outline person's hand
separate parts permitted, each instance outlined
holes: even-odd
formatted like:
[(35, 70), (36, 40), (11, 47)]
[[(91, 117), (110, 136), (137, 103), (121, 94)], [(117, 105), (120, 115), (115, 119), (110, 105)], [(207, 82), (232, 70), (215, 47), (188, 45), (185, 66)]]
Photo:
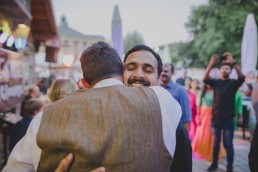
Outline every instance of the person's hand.
[(219, 60), (219, 57), (216, 55), (212, 55), (210, 59), (209, 66), (211, 67), (215, 65)]
[[(63, 159), (62, 160), (59, 164), (57, 170), (56, 168), (55, 172), (68, 172), (69, 168), (69, 167), (72, 163), (73, 159), (73, 154), (71, 153), (69, 154)], [(105, 168), (104, 167), (100, 167), (91, 171), (89, 172), (105, 172)]]
[(229, 63), (234, 63), (235, 61), (233, 58), (232, 54), (228, 52), (226, 52), (222, 55), (225, 56), (226, 56), (226, 61)]
[(89, 172), (105, 172), (105, 168), (104, 167), (100, 167), (91, 171)]
[(68, 172), (69, 167), (72, 163), (73, 159), (73, 154), (71, 153), (69, 154), (63, 159), (62, 160), (59, 164), (57, 170), (56, 168), (55, 172)]

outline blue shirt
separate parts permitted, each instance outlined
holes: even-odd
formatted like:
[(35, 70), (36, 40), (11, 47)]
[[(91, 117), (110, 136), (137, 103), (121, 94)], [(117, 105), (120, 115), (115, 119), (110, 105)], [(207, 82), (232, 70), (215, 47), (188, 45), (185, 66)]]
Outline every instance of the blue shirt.
[(173, 97), (177, 100), (180, 105), (182, 109), (182, 114), (181, 121), (184, 122), (191, 122), (192, 120), (192, 113), (190, 107), (189, 97), (188, 93), (186, 89), (180, 85), (171, 81), (170, 81), (165, 88), (165, 89), (169, 91)]

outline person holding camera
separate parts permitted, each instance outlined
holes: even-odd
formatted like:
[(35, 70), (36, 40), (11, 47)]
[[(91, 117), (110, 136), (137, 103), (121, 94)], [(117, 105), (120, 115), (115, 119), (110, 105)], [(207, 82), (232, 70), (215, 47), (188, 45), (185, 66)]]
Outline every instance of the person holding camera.
[[(238, 89), (242, 84), (244, 82), (245, 78), (236, 62), (231, 54), (227, 52), (220, 56), (216, 55), (212, 55), (209, 63), (206, 69), (203, 79), (204, 83), (209, 84), (214, 91), (213, 103), (212, 112), (212, 125), (214, 133), (213, 159), (213, 162), (207, 170), (210, 171), (215, 171), (218, 167), (218, 154), (220, 149), (221, 133), (222, 131), (223, 135), (223, 144), (226, 150), (227, 156), (227, 172), (232, 172), (233, 170), (234, 149), (233, 148), (234, 125), (235, 111), (235, 95)], [(219, 64), (220, 75), (220, 79), (210, 79), (209, 74), (210, 70), (217, 64)], [(231, 74), (233, 68), (235, 69), (239, 79), (230, 79), (229, 75)]]

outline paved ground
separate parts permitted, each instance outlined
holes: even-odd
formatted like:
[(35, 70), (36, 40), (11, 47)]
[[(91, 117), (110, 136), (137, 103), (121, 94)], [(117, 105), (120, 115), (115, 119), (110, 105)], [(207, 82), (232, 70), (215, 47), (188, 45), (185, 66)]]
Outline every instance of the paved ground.
[[(234, 162), (234, 172), (250, 172), (248, 165), (248, 155), (250, 147), (250, 141), (248, 140), (243, 140), (242, 137), (241, 132), (237, 131), (236, 133), (235, 131), (234, 144), (235, 153)], [(193, 156), (193, 172), (206, 172), (206, 169), (209, 167), (210, 163), (210, 162), (199, 159)], [(225, 158), (222, 163), (219, 165), (219, 169), (215, 172), (226, 172), (226, 165), (227, 163)]]
[[(250, 147), (250, 141), (248, 140), (243, 140), (241, 136), (241, 131), (240, 133), (239, 131), (235, 133), (234, 142), (235, 155), (234, 162), (234, 172), (250, 172), (248, 165), (248, 155)], [(206, 169), (209, 167), (210, 163), (210, 162), (199, 159), (195, 157), (193, 157), (193, 172), (206, 172)], [(226, 159), (224, 159), (222, 163), (219, 166), (219, 170), (218, 168), (217, 172), (225, 172), (226, 170)], [(0, 151), (1, 163), (3, 160), (3, 153), (2, 136), (2, 132), (0, 132)], [(1, 168), (0, 167), (0, 172), (1, 172)]]

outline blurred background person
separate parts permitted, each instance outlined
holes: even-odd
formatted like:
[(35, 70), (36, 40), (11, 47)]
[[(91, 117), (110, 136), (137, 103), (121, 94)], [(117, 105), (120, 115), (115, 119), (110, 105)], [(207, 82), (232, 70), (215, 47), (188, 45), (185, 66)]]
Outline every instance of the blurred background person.
[[(221, 60), (218, 55), (212, 55), (209, 63), (204, 73), (203, 82), (210, 85), (214, 92), (213, 100), (212, 121), (212, 125), (214, 133), (213, 161), (207, 170), (210, 171), (215, 171), (218, 167), (218, 157), (220, 149), (221, 139), (221, 134), (223, 137), (223, 144), (227, 154), (227, 172), (233, 172), (234, 151), (233, 142), (234, 134), (235, 110), (235, 95), (240, 86), (244, 83), (245, 77), (242, 73), (240, 67), (236, 63), (231, 53), (227, 52), (222, 55), (225, 57), (225, 60)], [(209, 74), (210, 70), (219, 62), (220, 79), (210, 79)], [(238, 79), (231, 79), (230, 77), (233, 67), (237, 73)]]
[(249, 167), (251, 171), (252, 172), (256, 172), (258, 168), (257, 158), (258, 152), (258, 127), (257, 123), (258, 115), (258, 83), (257, 83), (254, 88), (252, 94), (252, 103), (256, 118), (256, 122), (255, 127), (251, 144), (249, 155)]
[[(32, 133), (37, 132), (39, 125), (34, 125), (36, 126), (29, 126), (28, 130), (22, 139), (16, 144), (11, 153), (8, 160), (7, 164), (3, 170), (4, 171), (13, 171), (14, 168), (16, 172), (17, 171), (36, 171), (34, 170), (38, 168), (37, 167), (33, 167), (33, 162), (39, 162), (40, 155), (38, 159), (32, 158), (28, 152), (35, 154), (41, 153), (41, 150), (37, 145), (37, 143), (32, 143), (37, 146), (35, 147), (32, 148), (31, 144), (31, 140), (35, 140), (36, 142), (36, 135)], [(57, 101), (65, 97), (66, 96), (71, 94), (78, 89), (76, 82), (69, 78), (61, 78), (54, 81), (48, 90), (48, 94), (47, 92), (49, 98), (52, 103)], [(41, 120), (43, 112), (41, 110), (35, 117), (35, 118), (39, 118)], [(29, 102), (28, 105), (29, 107)]]
[(182, 110), (182, 115), (181, 120), (183, 123), (189, 133), (190, 123), (192, 120), (192, 116), (189, 99), (188, 93), (186, 89), (180, 85), (172, 81), (172, 77), (174, 73), (174, 65), (172, 64), (163, 64), (161, 75), (161, 81), (162, 81), (161, 85), (167, 90), (171, 93), (171, 94), (177, 101), (180, 105)]
[(30, 98), (24, 105), (24, 109), (23, 119), (19, 122), (14, 125), (11, 125), (10, 130), (10, 142), (9, 147), (10, 151), (11, 151), (18, 141), (25, 135), (31, 121), (42, 109), (43, 107), (43, 102), (36, 98)]
[(182, 67), (180, 71), (181, 72), (181, 76), (176, 80), (176, 83), (181, 84), (179, 85), (185, 86), (185, 80), (187, 76), (187, 68), (183, 67)]
[(24, 106), (26, 102), (32, 98), (38, 98), (40, 97), (40, 93), (39, 88), (37, 85), (33, 85), (29, 87), (28, 92), (28, 93), (24, 98), (21, 104), (21, 107), (20, 112), (21, 116), (24, 116)]
[(46, 78), (39, 78), (37, 82), (37, 86), (39, 87), (39, 91), (43, 94), (45, 95), (47, 92), (47, 82)]
[(59, 100), (72, 93), (76, 90), (78, 90), (78, 87), (76, 83), (72, 79), (68, 78), (61, 78), (56, 80), (52, 83), (52, 84), (48, 90), (47, 94), (51, 102), (54, 102)]
[(241, 87), (243, 94), (243, 100), (251, 100), (252, 91), (255, 85), (255, 72), (253, 71), (249, 71), (246, 76), (244, 83), (242, 85), (242, 89)]
[(190, 91), (196, 95), (196, 97), (199, 93), (200, 95), (200, 86), (199, 85), (200, 83), (198, 79), (192, 79), (190, 85)]
[(242, 134), (243, 139), (246, 139), (246, 131), (249, 127), (249, 120), (250, 112), (252, 108), (252, 102), (251, 104), (252, 98), (251, 100), (252, 91), (255, 85), (255, 72), (253, 71), (249, 71), (246, 76), (244, 83), (242, 85), (241, 90), (242, 88), (243, 107), (243, 111), (241, 127), (242, 127), (243, 135)]
[(235, 111), (236, 115), (234, 123), (235, 127), (234, 125), (235, 130), (238, 130), (238, 125), (239, 127), (242, 123), (243, 119), (243, 108), (242, 99), (242, 95), (240, 91), (239, 90), (236, 92), (235, 99)]
[(190, 106), (192, 114), (192, 120), (190, 124), (189, 135), (190, 140), (192, 140), (194, 136), (196, 129), (197, 124), (196, 123), (197, 108), (196, 101), (196, 93), (195, 95), (196, 90), (192, 89), (191, 91), (191, 84), (193, 81), (190, 77), (186, 77), (185, 82), (185, 88), (187, 89), (189, 98)]
[(254, 133), (256, 122), (257, 124), (257, 119), (258, 119), (256, 115), (258, 115), (256, 112), (257, 112), (258, 105), (257, 105), (258, 103), (255, 103), (255, 100), (258, 98), (256, 97), (258, 94), (258, 89), (255, 87), (258, 87), (258, 74), (256, 77), (254, 89), (253, 89), (251, 98), (252, 100), (252, 107), (249, 117), (249, 131), (252, 139)]
[[(195, 135), (192, 142), (192, 147), (194, 154), (198, 157), (208, 161), (212, 162), (213, 157), (212, 159), (214, 140), (214, 136), (211, 125), (212, 115), (212, 113), (213, 91), (209, 85), (208, 84), (204, 84), (200, 97), (199, 111), (200, 121), (198, 126), (197, 127)], [(221, 144), (222, 149), (220, 149), (219, 156), (219, 161), (220, 163), (225, 155), (225, 151), (222, 146), (222, 141)]]

